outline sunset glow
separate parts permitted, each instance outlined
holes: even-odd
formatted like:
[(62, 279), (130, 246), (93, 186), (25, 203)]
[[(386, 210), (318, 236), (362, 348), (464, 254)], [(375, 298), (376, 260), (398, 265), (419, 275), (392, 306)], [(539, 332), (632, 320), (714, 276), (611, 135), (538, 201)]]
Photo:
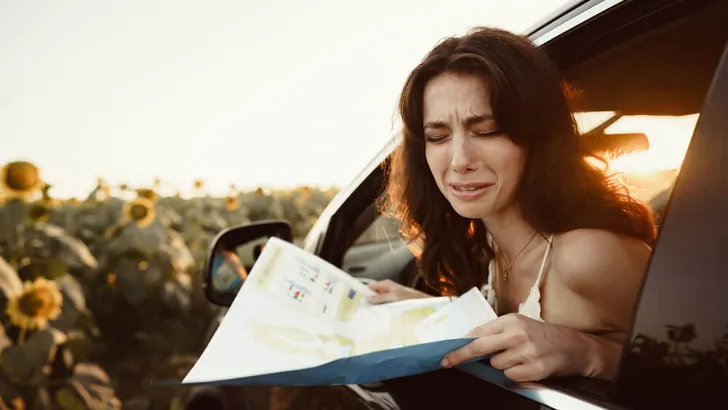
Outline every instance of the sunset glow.
[[(605, 134), (632, 133), (643, 133), (647, 136), (649, 143), (649, 149), (645, 151), (637, 151), (622, 155), (610, 161), (609, 166), (609, 171), (631, 174), (646, 174), (679, 169), (682, 163), (690, 143), (699, 115), (698, 113), (684, 116), (624, 116), (605, 129)], [(588, 132), (613, 116), (614, 112), (575, 113), (575, 119), (581, 132)]]
[(610, 170), (628, 173), (647, 173), (672, 170), (680, 168), (688, 149), (699, 114), (675, 117), (637, 116), (623, 117), (605, 130), (605, 134), (636, 132), (641, 132), (647, 135), (649, 142), (649, 149), (645, 151), (639, 151), (625, 154), (615, 159), (610, 162)]

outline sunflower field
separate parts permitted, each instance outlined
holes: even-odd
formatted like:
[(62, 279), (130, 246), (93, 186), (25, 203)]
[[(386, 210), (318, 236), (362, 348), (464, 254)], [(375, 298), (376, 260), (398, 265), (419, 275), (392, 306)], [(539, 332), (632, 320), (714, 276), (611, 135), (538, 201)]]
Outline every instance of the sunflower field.
[(305, 187), (288, 191), (266, 191), (239, 192), (233, 185), (225, 198), (206, 196), (204, 180), (193, 181), (196, 196), (190, 199), (158, 196), (160, 181), (156, 180), (148, 187), (110, 186), (100, 179), (95, 189), (82, 199), (56, 199), (36, 166), (29, 162), (17, 161), (5, 164), (0, 171), (0, 410), (11, 409), (94, 409), (180, 409), (189, 388), (150, 387), (150, 380), (182, 379), (204, 347), (205, 336), (219, 308), (209, 303), (201, 292), (201, 270), (211, 240), (223, 228), (264, 219), (288, 219), (300, 241), (335, 193)]

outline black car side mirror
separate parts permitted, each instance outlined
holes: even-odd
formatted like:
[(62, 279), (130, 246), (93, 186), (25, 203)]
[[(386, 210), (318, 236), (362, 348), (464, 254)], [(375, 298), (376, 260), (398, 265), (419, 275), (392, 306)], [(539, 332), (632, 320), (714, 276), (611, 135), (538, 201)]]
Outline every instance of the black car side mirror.
[(270, 237), (275, 237), (292, 243), (293, 238), (291, 224), (284, 220), (269, 220), (228, 228), (222, 231), (214, 238), (206, 259), (203, 271), (203, 287), (207, 299), (214, 304), (226, 307), (231, 305), (243, 282), (243, 277), (247, 276), (261, 252)]

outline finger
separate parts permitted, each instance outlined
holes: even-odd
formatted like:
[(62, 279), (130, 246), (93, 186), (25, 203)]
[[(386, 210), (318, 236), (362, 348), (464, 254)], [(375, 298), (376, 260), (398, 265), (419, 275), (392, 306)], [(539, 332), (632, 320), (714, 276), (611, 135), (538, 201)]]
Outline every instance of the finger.
[(510, 346), (510, 339), (507, 334), (501, 333), (476, 339), (465, 346), (446, 355), (441, 362), (442, 367), (453, 367), (467, 361), (495, 353), (500, 351), (507, 350)]
[(513, 328), (522, 325), (524, 318), (519, 314), (506, 314), (488, 322), (470, 331), (465, 337), (480, 337), (492, 335), (504, 332), (507, 329)]
[(391, 291), (394, 287), (394, 283), (390, 280), (383, 280), (381, 281), (373, 282), (368, 285), (369, 288), (377, 292)]
[(536, 362), (525, 363), (517, 365), (504, 370), (504, 375), (509, 379), (515, 382), (533, 382), (543, 380), (549, 376), (548, 372), (544, 370), (543, 366)]
[(502, 333), (505, 327), (503, 321), (500, 317), (496, 319), (491, 321), (477, 327), (473, 329), (467, 333), (466, 338), (476, 338), (495, 335), (496, 334)]
[(495, 354), (490, 358), (490, 365), (494, 368), (500, 370), (504, 370), (523, 364), (527, 360), (518, 348), (514, 349), (512, 349), (502, 351)]
[(379, 304), (393, 302), (399, 300), (398, 294), (395, 292), (388, 291), (390, 292), (385, 292), (377, 293), (374, 295), (367, 297), (367, 302), (371, 304)]

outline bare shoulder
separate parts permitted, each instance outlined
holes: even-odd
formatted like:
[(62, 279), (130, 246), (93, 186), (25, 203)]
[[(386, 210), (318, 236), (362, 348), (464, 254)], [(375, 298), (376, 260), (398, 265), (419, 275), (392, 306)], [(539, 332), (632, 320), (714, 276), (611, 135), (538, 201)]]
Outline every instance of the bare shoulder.
[(604, 230), (592, 229), (578, 229), (555, 236), (553, 247), (552, 267), (562, 283), (575, 292), (584, 296), (591, 296), (596, 293), (603, 294), (605, 287), (615, 290), (625, 287), (632, 288), (640, 284), (651, 253), (650, 247), (640, 240)]

